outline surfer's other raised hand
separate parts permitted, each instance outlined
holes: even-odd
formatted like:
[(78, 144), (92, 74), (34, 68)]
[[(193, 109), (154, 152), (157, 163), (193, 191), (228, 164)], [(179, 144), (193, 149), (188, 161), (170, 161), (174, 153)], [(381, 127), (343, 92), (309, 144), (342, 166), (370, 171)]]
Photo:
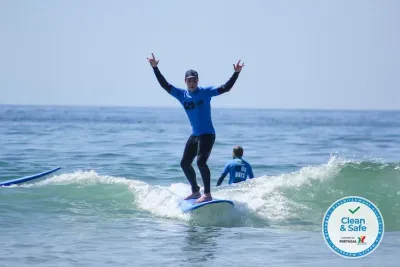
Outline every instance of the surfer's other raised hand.
[(238, 73), (243, 69), (241, 68), (245, 66), (243, 62), (241, 66), (240, 63), (241, 60), (240, 59), (236, 65), (234, 63), (233, 65), (235, 72), (239, 72)]
[(156, 60), (153, 52), (152, 54), (152, 58), (148, 58), (147, 56), (147, 59), (152, 67), (157, 67), (159, 60)]

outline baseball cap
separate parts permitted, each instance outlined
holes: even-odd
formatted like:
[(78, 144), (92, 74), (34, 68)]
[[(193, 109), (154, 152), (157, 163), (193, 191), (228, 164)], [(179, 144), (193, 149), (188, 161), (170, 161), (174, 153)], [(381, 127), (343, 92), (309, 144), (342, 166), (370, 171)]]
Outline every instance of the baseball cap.
[(186, 71), (185, 75), (185, 79), (194, 77), (198, 78), (198, 74), (197, 71), (193, 70), (189, 70), (187, 71)]

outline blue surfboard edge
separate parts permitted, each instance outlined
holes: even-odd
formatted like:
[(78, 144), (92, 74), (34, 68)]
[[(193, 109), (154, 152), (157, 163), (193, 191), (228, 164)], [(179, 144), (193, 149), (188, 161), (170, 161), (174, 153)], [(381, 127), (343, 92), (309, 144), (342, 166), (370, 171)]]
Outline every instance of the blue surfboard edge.
[[(231, 207), (234, 207), (235, 206), (233, 201), (229, 200), (221, 199), (213, 199), (213, 200), (200, 203), (193, 203), (197, 200), (195, 199), (192, 199), (188, 200), (183, 200), (179, 203), (179, 207), (183, 213), (185, 213), (193, 211), (197, 209), (206, 205), (208, 205), (220, 203), (227, 203), (233, 206)], [(186, 207), (182, 207), (182, 204), (186, 204)]]
[(19, 178), (6, 181), (2, 182), (0, 182), (0, 186), (8, 186), (16, 184), (18, 184), (32, 180), (37, 179), (52, 173), (61, 169), (61, 167), (57, 167), (57, 168), (52, 169), (44, 172), (31, 175)]

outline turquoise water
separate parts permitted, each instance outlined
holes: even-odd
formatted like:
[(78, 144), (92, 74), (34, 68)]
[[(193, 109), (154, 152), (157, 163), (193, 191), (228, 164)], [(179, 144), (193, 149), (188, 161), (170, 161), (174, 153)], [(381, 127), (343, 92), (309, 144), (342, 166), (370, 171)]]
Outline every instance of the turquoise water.
[[(178, 164), (191, 129), (182, 108), (129, 108), (2, 106), (0, 111), (0, 181), (21, 177), (61, 166), (60, 171), (43, 179), (18, 186), (0, 188), (0, 266), (174, 266), (397, 266), (396, 257), (400, 250), (400, 112), (392, 111), (239, 110), (213, 109), (213, 115), (217, 136), (209, 164), (212, 174), (212, 192), (214, 197), (231, 199), (236, 203), (236, 210), (227, 212), (220, 210), (202, 214), (185, 215), (180, 213), (176, 203), (191, 190)], [(335, 200), (348, 195), (358, 195), (369, 199), (379, 207), (385, 220), (385, 234), (381, 245), (369, 256), (355, 261), (339, 257), (327, 247), (321, 233), (322, 218), (326, 210)], [(234, 145), (243, 145), (246, 159), (252, 164), (256, 179), (233, 186), (226, 186), (227, 177), (221, 187), (214, 187)], [(195, 168), (200, 182), (199, 171)]]

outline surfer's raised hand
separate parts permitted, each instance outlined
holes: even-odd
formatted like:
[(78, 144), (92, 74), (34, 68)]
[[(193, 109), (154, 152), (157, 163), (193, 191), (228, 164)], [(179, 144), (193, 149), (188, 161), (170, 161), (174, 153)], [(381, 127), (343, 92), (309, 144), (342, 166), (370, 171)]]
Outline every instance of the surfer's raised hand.
[(152, 52), (152, 58), (148, 58), (147, 56), (147, 58), (149, 62), (152, 67), (157, 67), (159, 60), (156, 60), (154, 55)]
[(242, 70), (242, 67), (244, 67), (244, 63), (243, 62), (241, 66), (240, 63), (241, 60), (240, 59), (236, 65), (234, 63), (233, 65), (235, 72), (239, 72), (238, 73)]

